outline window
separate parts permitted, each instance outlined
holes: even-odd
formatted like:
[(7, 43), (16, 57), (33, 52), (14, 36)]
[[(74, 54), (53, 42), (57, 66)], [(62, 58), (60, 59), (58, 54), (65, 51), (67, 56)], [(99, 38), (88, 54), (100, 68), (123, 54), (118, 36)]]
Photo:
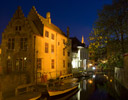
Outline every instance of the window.
[(12, 61), (11, 60), (7, 60), (7, 73), (13, 72), (12, 71)]
[(19, 26), (19, 31), (21, 31), (21, 26)]
[(22, 57), (24, 58), (18, 58), (16, 59), (16, 63), (15, 67), (16, 65), (15, 70), (20, 71), (25, 71), (26, 70), (26, 66), (27, 62), (26, 57)]
[(26, 52), (27, 48), (27, 38), (21, 38), (20, 41), (20, 48), (21, 50), (25, 50)]
[(18, 30), (18, 26), (16, 26), (16, 32)]
[(8, 48), (9, 50), (13, 50), (15, 45), (15, 39), (13, 38), (9, 38), (8, 41)]
[(21, 26), (16, 26), (15, 29), (17, 31), (21, 31)]
[(68, 67), (70, 67), (71, 63), (68, 63)]
[(63, 48), (63, 56), (65, 56), (65, 48)]
[(54, 59), (52, 59), (51, 62), (51, 68), (54, 69)]
[(70, 52), (68, 52), (68, 56), (70, 56)]
[(41, 78), (41, 72), (37, 72), (37, 77), (38, 79)]
[(45, 53), (48, 53), (48, 43), (45, 43)]
[(37, 58), (37, 69), (40, 70), (41, 70), (41, 62), (42, 64), (41, 58)]
[(54, 53), (54, 45), (51, 45), (51, 53)]
[(51, 34), (51, 39), (54, 40), (54, 34)]
[(63, 67), (65, 67), (65, 60), (63, 60)]
[(63, 44), (65, 44), (65, 39), (63, 39)]
[(47, 31), (45, 31), (45, 37), (49, 37), (49, 32)]

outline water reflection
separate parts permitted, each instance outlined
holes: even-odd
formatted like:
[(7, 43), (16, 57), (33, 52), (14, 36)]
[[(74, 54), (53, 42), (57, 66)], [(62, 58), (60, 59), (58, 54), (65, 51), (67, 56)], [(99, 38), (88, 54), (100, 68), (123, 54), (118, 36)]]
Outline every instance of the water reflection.
[[(86, 78), (84, 77), (80, 79), (79, 86), (79, 90), (77, 89), (69, 93), (62, 96), (57, 96), (57, 98), (49, 97), (48, 96), (47, 100), (125, 100), (118, 97), (118, 95), (119, 95), (125, 93), (124, 95), (126, 94), (126, 90), (125, 92), (123, 92), (124, 90), (119, 84), (118, 85), (116, 81), (116, 85), (114, 85), (114, 81), (112, 79), (108, 79), (108, 76), (102, 75), (97, 75), (95, 76), (95, 75), (91, 77), (93, 78)], [(122, 92), (120, 94), (119, 92), (117, 96), (117, 92), (116, 94), (114, 87), (115, 89), (116, 87), (116, 91), (120, 92), (118, 91)], [(44, 100), (43, 98), (42, 100)], [(125, 97), (126, 99), (126, 96)]]
[(92, 75), (92, 78), (85, 78), (80, 81), (80, 90), (76, 93), (77, 94), (73, 96), (68, 100), (116, 100), (111, 94), (111, 92), (110, 94), (108, 89), (106, 88), (108, 88), (107, 84), (108, 86), (107, 82), (111, 83), (109, 82), (111, 81), (107, 81), (107, 78), (102, 75), (99, 75), (95, 76), (97, 75)]
[(83, 90), (86, 90), (87, 81), (85, 80), (83, 80)]

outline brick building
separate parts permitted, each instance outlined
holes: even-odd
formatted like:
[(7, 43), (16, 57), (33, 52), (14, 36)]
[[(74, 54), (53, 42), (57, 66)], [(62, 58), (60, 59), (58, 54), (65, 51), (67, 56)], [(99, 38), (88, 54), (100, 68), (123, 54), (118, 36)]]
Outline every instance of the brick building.
[(71, 64), (70, 55), (71, 49), (69, 37), (69, 28), (66, 35), (61, 29), (54, 25), (51, 21), (50, 12), (46, 13), (46, 18), (42, 17), (36, 10), (33, 6), (27, 17), (25, 17), (20, 7), (19, 6), (15, 13), (11, 19), (11, 20), (2, 34), (2, 42), (1, 46), (2, 52), (2, 63), (3, 79), (3, 83), (4, 83), (2, 87), (3, 93), (3, 97), (10, 96), (14, 95), (15, 91), (15, 88), (21, 85), (35, 83), (35, 81), (38, 83), (42, 82), (46, 82), (49, 79), (57, 78), (58, 76), (66, 74), (71, 73)]

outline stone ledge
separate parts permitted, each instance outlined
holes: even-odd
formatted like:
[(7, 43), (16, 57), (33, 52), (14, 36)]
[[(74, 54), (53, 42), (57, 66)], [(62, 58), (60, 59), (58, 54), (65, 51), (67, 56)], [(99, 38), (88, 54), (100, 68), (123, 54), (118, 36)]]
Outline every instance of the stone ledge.
[(41, 92), (30, 92), (20, 95), (8, 98), (4, 99), (5, 100), (35, 100), (41, 97)]

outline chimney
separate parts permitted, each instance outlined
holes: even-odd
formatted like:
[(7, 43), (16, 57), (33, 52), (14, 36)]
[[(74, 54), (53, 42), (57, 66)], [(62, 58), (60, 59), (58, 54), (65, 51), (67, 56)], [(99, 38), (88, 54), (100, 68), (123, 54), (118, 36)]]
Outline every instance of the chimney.
[(51, 24), (50, 12), (47, 12), (46, 15), (46, 19), (47, 19), (49, 24)]
[(67, 27), (67, 36), (69, 39), (69, 27)]

